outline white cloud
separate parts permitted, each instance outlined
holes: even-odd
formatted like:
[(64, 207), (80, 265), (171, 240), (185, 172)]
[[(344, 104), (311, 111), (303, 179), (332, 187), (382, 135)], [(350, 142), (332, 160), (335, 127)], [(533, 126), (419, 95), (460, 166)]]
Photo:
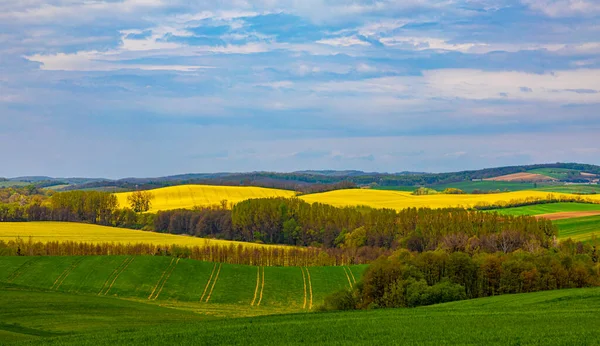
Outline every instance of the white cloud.
[(596, 0), (521, 0), (524, 4), (529, 6), (533, 10), (541, 12), (551, 17), (564, 17), (582, 15), (592, 15), (596, 13), (600, 13), (600, 3)]
[(333, 46), (339, 47), (339, 46), (343, 47), (356, 46), (369, 46), (370, 44), (369, 43), (362, 40), (361, 40), (355, 36), (352, 36), (348, 37), (343, 37), (333, 38), (318, 40), (317, 43)]
[(95, 51), (87, 51), (85, 52), (79, 52), (72, 54), (59, 53), (52, 55), (40, 55), (38, 54), (25, 57), (32, 62), (38, 62), (42, 65), (39, 67), (43, 70), (76, 71), (111, 71), (125, 69), (136, 69), (153, 71), (162, 70), (166, 70), (188, 72), (211, 67), (203, 66), (169, 65), (135, 64), (125, 64), (109, 60), (110, 56), (117, 53), (111, 52), (107, 52), (103, 53)]

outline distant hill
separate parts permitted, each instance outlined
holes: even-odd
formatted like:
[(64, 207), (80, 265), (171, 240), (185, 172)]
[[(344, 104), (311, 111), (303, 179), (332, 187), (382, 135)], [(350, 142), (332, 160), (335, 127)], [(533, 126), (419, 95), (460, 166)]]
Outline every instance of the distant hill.
[[(294, 190), (308, 193), (364, 186), (394, 187), (443, 186), (464, 182), (479, 181), (530, 182), (579, 183), (584, 184), (597, 182), (600, 175), (600, 166), (576, 163), (551, 163), (545, 164), (510, 166), (456, 172), (442, 173), (405, 172), (391, 173), (366, 172), (355, 170), (307, 170), (288, 173), (273, 172), (219, 173), (192, 173), (159, 177), (139, 178), (134, 177), (115, 180), (94, 178), (56, 178), (37, 176), (11, 178), (10, 181), (27, 182), (39, 185), (69, 185), (61, 189), (96, 189), (114, 191), (150, 189), (185, 184), (194, 184), (236, 186), (258, 186)], [(511, 175), (521, 177), (513, 180)]]

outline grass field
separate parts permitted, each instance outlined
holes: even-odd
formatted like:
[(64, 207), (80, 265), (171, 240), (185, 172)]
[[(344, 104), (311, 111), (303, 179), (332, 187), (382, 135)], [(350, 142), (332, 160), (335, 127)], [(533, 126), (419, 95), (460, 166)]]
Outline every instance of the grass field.
[(577, 173), (581, 172), (577, 170), (558, 168), (538, 168), (540, 169), (536, 169), (527, 171), (529, 173), (539, 174), (551, 177), (557, 179), (563, 179), (567, 178), (569, 173)]
[(600, 194), (600, 185), (595, 184), (593, 185), (587, 185), (571, 184), (569, 185), (557, 185), (543, 186), (536, 189), (538, 191), (554, 192), (559, 193), (582, 194)]
[[(236, 203), (244, 200), (256, 198), (281, 197), (292, 197), (296, 195), (294, 191), (253, 187), (223, 186), (193, 185), (180, 185), (176, 186), (150, 190), (154, 195), (155, 198), (152, 202), (152, 207), (150, 212), (155, 212), (161, 210), (186, 209), (190, 209), (196, 206), (208, 206), (219, 205), (224, 199), (229, 203)], [(132, 192), (116, 193), (121, 208), (128, 206), (127, 198)]]
[[(515, 191), (530, 190), (534, 189), (534, 184), (532, 183), (509, 182), (493, 181), (465, 181), (453, 183), (432, 185), (426, 187), (434, 189), (438, 191), (442, 191), (448, 188), (456, 188), (462, 190), (467, 193), (471, 193), (475, 190), (488, 191)], [(373, 189), (380, 190), (405, 191), (411, 192), (418, 188), (414, 186), (380, 186)]]
[(551, 203), (547, 204), (543, 204), (511, 208), (492, 210), (488, 212), (497, 212), (504, 215), (512, 215), (516, 216), (525, 215), (538, 215), (554, 213), (584, 211), (600, 211), (600, 204), (571, 203)]
[[(302, 196), (300, 197), (304, 200), (311, 203), (317, 202), (335, 205), (336, 206), (347, 206), (364, 205), (376, 208), (381, 208), (402, 209), (410, 207), (426, 207), (433, 208), (456, 207), (472, 207), (479, 203), (484, 203), (507, 202), (511, 200), (522, 200), (528, 198), (546, 198), (549, 193), (537, 191), (523, 191), (492, 194), (478, 194), (446, 195), (442, 194), (432, 195), (415, 196), (408, 192), (361, 189), (350, 189), (348, 190), (340, 190)], [(588, 198), (600, 201), (600, 195), (586, 196)], [(557, 197), (561, 194), (553, 194)]]
[(0, 222), (0, 240), (9, 241), (20, 237), (27, 241), (30, 236), (35, 241), (45, 242), (52, 241), (71, 241), (95, 243), (146, 243), (160, 245), (201, 246), (209, 244), (214, 245), (228, 245), (232, 244), (236, 245), (240, 244), (252, 247), (275, 246), (252, 243), (210, 239), (135, 230), (79, 223), (57, 222)]
[(577, 241), (589, 241), (595, 236), (600, 238), (600, 216), (593, 216), (589, 217), (585, 217), (568, 219), (554, 221), (553, 223), (559, 227), (559, 238), (570, 238)]
[[(190, 307), (197, 311), (212, 315), (241, 316), (271, 313), (308, 311), (323, 303), (324, 297), (359, 280), (366, 266), (326, 267), (261, 267), (215, 263), (159, 256), (116, 256), (16, 257), (0, 257), (0, 283), (43, 290), (108, 297), (115, 297)], [(349, 268), (353, 273), (347, 275)]]
[(101, 296), (74, 295), (55, 292), (42, 292), (0, 287), (0, 343), (26, 345), (119, 345), (124, 344), (171, 345), (250, 345), (349, 344), (370, 345), (391, 344), (452, 345), (456, 344), (507, 345), (551, 344), (556, 345), (594, 345), (600, 340), (600, 289), (576, 289), (501, 296), (416, 308), (327, 313), (312, 313), (277, 315), (230, 319), (209, 317), (183, 310)]

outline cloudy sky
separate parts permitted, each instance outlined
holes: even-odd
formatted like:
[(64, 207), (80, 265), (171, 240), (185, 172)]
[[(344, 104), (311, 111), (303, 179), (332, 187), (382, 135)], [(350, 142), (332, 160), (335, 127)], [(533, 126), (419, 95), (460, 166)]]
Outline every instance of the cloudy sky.
[(506, 165), (564, 161), (600, 164), (600, 0), (221, 0), (201, 1), (165, 0), (0, 0), (0, 142), (2, 146), (1, 176), (35, 175), (124, 177), (129, 176), (153, 176), (192, 172), (323, 169), (357, 169), (369, 171), (447, 171)]

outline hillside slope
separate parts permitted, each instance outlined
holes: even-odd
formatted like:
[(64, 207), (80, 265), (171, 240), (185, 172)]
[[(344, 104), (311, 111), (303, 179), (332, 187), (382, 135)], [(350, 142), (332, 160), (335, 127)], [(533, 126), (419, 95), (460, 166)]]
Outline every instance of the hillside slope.
[[(294, 191), (253, 187), (225, 186), (193, 185), (179, 185), (151, 190), (154, 198), (150, 212), (154, 212), (162, 210), (185, 209), (191, 209), (196, 206), (201, 207), (206, 207), (218, 205), (223, 201), (226, 201), (228, 205), (232, 203), (234, 204), (241, 201), (254, 198), (283, 197), (292, 197), (296, 195)], [(128, 206), (127, 197), (132, 193), (116, 193), (120, 207), (124, 207)]]
[(208, 318), (183, 311), (105, 297), (72, 295), (52, 292), (44, 293), (0, 288), (0, 340), (4, 345), (16, 340), (26, 345), (91, 345), (95, 346), (128, 344), (159, 345), (171, 344), (184, 345), (208, 344), (213, 345), (296, 345), (304, 344), (353, 345), (411, 344), (428, 345), (453, 345), (457, 344), (490, 345), (518, 344), (587, 345), (597, 344), (600, 339), (600, 330), (596, 327), (600, 320), (600, 289), (576, 289), (501, 296), (409, 309), (398, 309), (346, 312), (278, 315), (236, 319), (220, 319)]
[(110, 256), (22, 257), (0, 257), (0, 282), (16, 286), (70, 293), (134, 299), (149, 302), (159, 302), (171, 304), (193, 303), (193, 309), (212, 315), (231, 315), (242, 316), (268, 313), (310, 311), (322, 303), (325, 296), (340, 289), (349, 288), (360, 279), (366, 266), (324, 267), (261, 267), (215, 263), (161, 256)]

